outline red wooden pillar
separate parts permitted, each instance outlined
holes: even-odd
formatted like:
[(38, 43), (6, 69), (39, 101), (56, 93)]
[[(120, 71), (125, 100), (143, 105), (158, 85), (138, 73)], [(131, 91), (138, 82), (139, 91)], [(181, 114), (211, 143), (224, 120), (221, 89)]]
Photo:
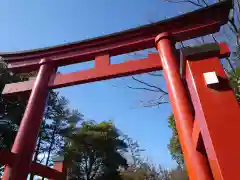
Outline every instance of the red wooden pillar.
[(10, 167), (9, 165), (5, 168), (3, 180), (26, 180), (27, 176), (29, 172), (32, 160), (32, 156), (34, 152), (37, 138), (42, 120), (44, 110), (46, 101), (48, 94), (48, 85), (50, 81), (52, 75), (55, 73), (56, 69), (52, 64), (48, 64), (48, 59), (42, 59), (40, 63), (40, 68), (33, 88), (22, 120), (21, 124), (12, 148), (12, 153), (16, 154), (13, 164)]
[[(240, 164), (239, 166), (240, 158), (240, 146), (239, 142), (240, 132), (240, 106), (230, 86), (226, 75), (218, 57), (213, 57), (200, 60), (187, 60), (186, 79), (194, 105), (196, 116), (196, 123), (198, 123), (205, 147), (214, 178), (216, 180), (240, 180)], [(209, 76), (209, 71), (212, 75), (208, 81), (206, 75), (207, 72)]]
[(156, 44), (162, 63), (164, 72), (164, 76), (166, 80), (169, 94), (170, 101), (172, 105), (173, 111), (180, 140), (181, 145), (184, 155), (184, 157), (190, 180), (211, 180), (212, 176), (209, 169), (206, 158), (204, 155), (197, 151), (193, 144), (192, 138), (193, 126), (193, 119), (192, 108), (189, 102), (188, 98), (187, 93), (182, 82), (179, 71), (178, 58), (174, 55), (175, 51), (173, 44), (174, 42), (170, 40), (171, 36), (167, 33), (163, 33), (156, 37)]
[(67, 178), (66, 166), (64, 165), (66, 165), (64, 159), (64, 157), (60, 157), (62, 156), (55, 158), (53, 158), (54, 166), (53, 168), (58, 171), (61, 172), (62, 172), (62, 174), (61, 179), (49, 179), (52, 180), (66, 180)]

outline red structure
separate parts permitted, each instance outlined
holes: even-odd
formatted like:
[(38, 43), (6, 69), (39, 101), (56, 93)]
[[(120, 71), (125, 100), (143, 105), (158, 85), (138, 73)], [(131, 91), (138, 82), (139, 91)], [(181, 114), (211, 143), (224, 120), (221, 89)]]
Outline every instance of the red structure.
[[(63, 161), (56, 163), (53, 169), (31, 162), (46, 100), (49, 89), (58, 88), (108, 79), (163, 69), (174, 114), (188, 172), (191, 180), (234, 180), (240, 179), (238, 168), (240, 145), (235, 143), (238, 139), (240, 113), (238, 104), (234, 95), (227, 82), (227, 78), (218, 59), (229, 56), (229, 49), (224, 43), (207, 45), (200, 47), (176, 50), (173, 44), (177, 42), (216, 32), (228, 21), (228, 14), (231, 7), (231, 1), (224, 1), (208, 7), (174, 18), (107, 36), (55, 47), (22, 52), (0, 54), (8, 64), (10, 70), (16, 72), (23, 72), (38, 71), (37, 79), (6, 85), (2, 94), (10, 95), (14, 93), (31, 93), (27, 107), (11, 152), (1, 150), (0, 163), (6, 164), (3, 180), (24, 180), (30, 171), (52, 179), (66, 179), (65, 169)], [(110, 60), (112, 56), (153, 47), (157, 47), (159, 54), (149, 54), (147, 58), (111, 65)], [(91, 60), (94, 59), (95, 67), (91, 69), (67, 74), (56, 74), (57, 67)], [(215, 81), (209, 83), (209, 73)], [(181, 51), (182, 59), (179, 52)]]

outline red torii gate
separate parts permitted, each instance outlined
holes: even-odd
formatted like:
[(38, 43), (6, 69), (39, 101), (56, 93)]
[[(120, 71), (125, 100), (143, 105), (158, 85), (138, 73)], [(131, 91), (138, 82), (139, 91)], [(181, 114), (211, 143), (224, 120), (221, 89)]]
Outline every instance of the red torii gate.
[[(187, 169), (191, 180), (234, 180), (240, 179), (238, 162), (240, 162), (240, 145), (236, 144), (239, 134), (240, 120), (239, 106), (233, 93), (227, 82), (227, 78), (218, 58), (229, 56), (229, 49), (224, 43), (207, 45), (202, 48), (191, 48), (179, 50), (175, 50), (173, 43), (217, 32), (223, 24), (227, 23), (229, 11), (232, 5), (232, 1), (224, 1), (181, 16), (133, 29), (102, 37), (50, 48), (21, 52), (0, 54), (8, 64), (8, 69), (14, 72), (28, 72), (38, 70), (37, 79), (6, 85), (2, 94), (24, 93), (31, 92), (27, 107), (11, 152), (1, 150), (0, 163), (6, 164), (3, 180), (24, 180), (29, 172), (55, 179), (66, 179), (65, 172), (60, 173), (64, 169), (61, 163), (56, 164), (58, 171), (31, 162), (42, 117), (49, 88), (57, 88), (130, 75), (163, 69), (174, 114)], [(159, 54), (149, 54), (148, 58), (111, 65), (109, 57), (122, 54), (157, 46)], [(56, 74), (57, 67), (91, 60), (94, 59), (95, 65), (93, 69), (67, 74)]]

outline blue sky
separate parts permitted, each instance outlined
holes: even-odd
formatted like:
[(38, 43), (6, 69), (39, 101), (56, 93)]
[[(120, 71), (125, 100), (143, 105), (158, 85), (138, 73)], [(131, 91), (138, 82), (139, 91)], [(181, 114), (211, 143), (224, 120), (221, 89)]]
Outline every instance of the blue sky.
[[(189, 9), (189, 5), (170, 4), (160, 0), (123, 0), (119, 1), (113, 0), (29, 0), (1, 0), (0, 5), (0, 21), (1, 25), (0, 34), (0, 52), (24, 50), (54, 45), (82, 40), (88, 38), (116, 32), (166, 18), (178, 15)], [(170, 105), (166, 104), (159, 107), (149, 108), (142, 108), (139, 104), (140, 99), (146, 101), (157, 97), (160, 95), (148, 92), (132, 90), (126, 87), (127, 85), (140, 86), (130, 78), (123, 78), (60, 89), (60, 93), (68, 98), (72, 108), (76, 108), (85, 115), (86, 119), (92, 119), (98, 121), (113, 120), (119, 129), (140, 143), (140, 147), (147, 150), (142, 154), (149, 158), (153, 163), (162, 165), (165, 167), (170, 168), (175, 166), (168, 151), (167, 146), (172, 131), (167, 127), (167, 118), (171, 111)], [(140, 75), (137, 77), (165, 88), (164, 79), (160, 77), (153, 78), (147, 75)], [(77, 65), (60, 68), (60, 72), (68, 72), (75, 71), (92, 66), (91, 62), (86, 65)], [(129, 56), (120, 56), (112, 59), (117, 62), (129, 59)]]

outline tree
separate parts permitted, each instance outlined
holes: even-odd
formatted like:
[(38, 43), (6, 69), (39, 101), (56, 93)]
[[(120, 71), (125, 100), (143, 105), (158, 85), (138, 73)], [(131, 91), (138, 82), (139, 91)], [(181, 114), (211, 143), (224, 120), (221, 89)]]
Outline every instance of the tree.
[(142, 158), (141, 157), (141, 152), (145, 151), (145, 150), (140, 148), (140, 146), (137, 141), (136, 141), (127, 135), (123, 135), (123, 139), (126, 143), (128, 148), (127, 149), (126, 158), (128, 161), (129, 169), (134, 170), (141, 166), (143, 162)]
[(112, 122), (102, 122), (98, 124), (92, 121), (85, 121), (77, 131), (72, 133), (68, 138), (67, 144), (65, 146), (65, 155), (70, 167), (69, 173), (70, 179), (85, 180), (90, 180), (111, 179), (114, 177), (119, 178), (119, 172), (118, 170), (120, 167), (125, 168), (127, 167), (127, 162), (123, 155), (127, 148), (127, 144), (121, 139), (119, 131), (115, 127)]
[[(68, 102), (65, 97), (58, 95), (60, 94), (51, 90), (49, 93), (49, 99), (48, 97), (47, 105), (45, 109), (43, 121), (41, 126), (39, 135), (34, 156), (32, 161), (41, 163), (44, 157), (40, 160), (38, 159), (40, 154), (45, 154), (47, 151), (47, 156), (46, 165), (49, 165), (50, 156), (55, 153), (61, 150), (63, 146), (64, 135), (59, 133), (62, 129), (73, 128), (73, 123), (77, 124), (78, 120), (82, 120), (82, 115), (76, 110), (71, 110), (68, 106)], [(0, 147), (9, 149), (10, 151), (13, 144), (19, 126), (23, 116), (28, 99), (28, 96), (19, 95), (3, 96), (1, 92), (0, 98)], [(7, 70), (7, 65), (4, 61), (0, 61), (0, 89), (2, 93), (5, 84), (27, 80), (31, 77), (36, 76), (36, 72), (33, 72), (25, 74), (15, 74)], [(34, 174), (31, 174), (30, 179), (34, 179)]]
[(130, 169), (126, 170), (121, 173), (122, 179), (123, 180), (188, 180), (188, 177), (186, 172), (185, 169), (177, 169), (167, 170), (161, 167), (161, 165), (157, 166), (154, 165), (147, 161), (144, 161), (141, 165), (134, 170)]
[(70, 110), (68, 106), (68, 101), (65, 97), (61, 96), (59, 96), (59, 93), (54, 92), (49, 98), (46, 112), (45, 121), (49, 121), (46, 124), (45, 130), (48, 132), (49, 136), (48, 142), (49, 144), (47, 152), (47, 156), (46, 165), (48, 165), (50, 159), (50, 155), (53, 153), (57, 154), (58, 152), (62, 150), (64, 143), (64, 137), (67, 135), (63, 133), (63, 130), (69, 129), (74, 130), (78, 122), (84, 120), (82, 119), (83, 115), (81, 114), (76, 110)]
[[(13, 141), (16, 135), (17, 130), (22, 118), (27, 102), (27, 98), (25, 97), (16, 95), (12, 96), (3, 96), (1, 92), (0, 96), (0, 146), (8, 149), (9, 150), (11, 149)], [(5, 85), (6, 84), (28, 79), (31, 75), (32, 74), (23, 74), (17, 75), (12, 73), (7, 70), (7, 65), (4, 61), (0, 60), (0, 93), (3, 89)]]
[[(177, 46), (183, 48), (187, 46), (191, 46), (197, 44), (202, 44), (208, 42), (218, 42), (218, 40), (225, 41), (234, 46), (233, 50), (233, 54), (232, 58), (226, 58), (222, 63), (232, 85), (234, 91), (239, 102), (240, 102), (240, 74), (239, 69), (240, 65), (239, 61), (240, 57), (240, 45), (239, 41), (240, 33), (240, 4), (238, 0), (233, 0), (234, 6), (232, 13), (230, 14), (228, 24), (223, 27), (220, 33), (212, 34), (204, 37), (200, 37), (190, 41), (177, 43)], [(143, 107), (149, 107), (158, 106), (169, 102), (165, 100), (167, 95), (168, 95), (167, 91), (163, 89), (163, 88), (142, 80), (135, 77), (133, 77), (133, 80), (141, 85), (141, 87), (128, 86), (129, 88), (137, 90), (143, 90), (158, 94), (158, 98), (152, 99), (146, 102), (140, 101), (143, 102)], [(183, 156), (180, 144), (173, 115), (169, 115), (168, 122), (169, 126), (172, 130), (172, 136), (168, 145), (168, 149), (169, 149), (173, 159), (177, 161), (178, 166), (183, 168), (184, 164)], [(183, 3), (181, 4), (187, 3), (192, 5), (192, 9), (207, 7), (211, 3), (214, 1), (198, 0), (165, 0), (166, 2), (173, 3)], [(155, 72), (153, 73), (147, 73), (154, 78), (162, 78), (162, 72)], [(133, 54), (139, 56), (139, 55), (144, 56), (146, 52), (138, 52)]]
[[(240, 67), (238, 67), (240, 58), (240, 50), (239, 41), (238, 39), (240, 31), (239, 27), (240, 17), (240, 10), (239, 1), (237, 0), (232, 2), (234, 3), (233, 13), (230, 15), (228, 25), (224, 26), (222, 32), (218, 33), (215, 35), (211, 35), (210, 41), (216, 42), (218, 41), (218, 37), (223, 39), (229, 43), (232, 44), (233, 42), (231, 38), (233, 36), (236, 43), (235, 47), (233, 51), (233, 55), (231, 59), (227, 58), (226, 59), (228, 63), (229, 67), (224, 62), (225, 70), (229, 78), (230, 82), (238, 100), (239, 103), (240, 101)], [(173, 115), (172, 115), (168, 117), (169, 126), (172, 130), (172, 136), (169, 143), (168, 147), (173, 158), (181, 168), (184, 167), (184, 162), (183, 155), (180, 144), (178, 135), (177, 133), (175, 121)], [(188, 0), (184, 1), (176, 0), (166, 0), (167, 2), (174, 3), (189, 3), (196, 7), (205, 7), (209, 5), (209, 1), (203, 0)], [(205, 37), (200, 38), (201, 42), (200, 43), (204, 43), (207, 37)], [(200, 42), (196, 39), (197, 43), (199, 43)]]
[[(68, 106), (69, 102), (64, 96), (60, 96), (58, 92), (50, 91), (49, 96), (45, 110), (44, 115), (44, 119), (42, 123), (39, 135), (35, 153), (33, 161), (36, 162), (42, 163), (43, 159), (46, 166), (51, 165), (51, 157), (55, 155), (59, 152), (63, 150), (64, 143), (64, 139), (70, 131), (74, 131), (78, 122), (83, 120), (83, 115), (76, 110), (71, 110)], [(44, 155), (41, 160), (37, 159), (40, 154)], [(34, 179), (34, 174), (31, 174), (30, 179)], [(46, 153), (46, 158), (44, 157)]]
[(123, 136), (125, 140), (128, 145), (128, 154), (129, 152), (131, 157), (127, 156), (129, 166), (128, 169), (124, 170), (121, 172), (121, 176), (122, 180), (188, 180), (188, 177), (186, 172), (184, 168), (181, 168), (169, 170), (164, 169), (161, 165), (156, 166), (151, 163), (147, 160), (144, 160), (141, 155), (141, 152), (145, 150), (141, 149), (137, 141), (133, 140), (133, 139), (126, 135)]
[[(12, 73), (7, 70), (7, 65), (0, 57), (0, 111), (0, 148), (5, 148), (9, 150), (10, 151), (14, 141), (19, 126), (27, 103), (27, 97), (25, 96), (13, 95), (15, 96), (6, 96), (2, 95), (2, 91), (5, 85), (5, 84), (20, 81), (26, 80), (35, 73), (21, 74), (16, 74)], [(0, 175), (4, 174), (3, 173), (3, 167), (5, 166), (1, 166), (0, 171)]]
[(177, 162), (178, 166), (180, 169), (184, 168), (184, 161), (183, 154), (180, 143), (179, 138), (176, 127), (175, 120), (173, 115), (172, 115), (168, 117), (168, 126), (172, 131), (172, 136), (168, 145), (168, 148), (171, 154), (173, 160), (175, 160)]

